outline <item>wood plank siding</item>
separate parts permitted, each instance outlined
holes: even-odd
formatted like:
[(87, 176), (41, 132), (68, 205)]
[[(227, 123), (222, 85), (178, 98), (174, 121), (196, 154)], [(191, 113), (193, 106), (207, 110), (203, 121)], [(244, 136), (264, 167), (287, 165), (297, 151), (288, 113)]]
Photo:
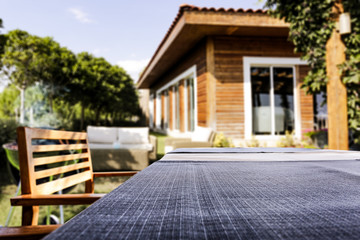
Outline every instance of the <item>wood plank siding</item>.
[(273, 37), (269, 38), (265, 37), (216, 37), (214, 41), (215, 49), (215, 66), (216, 88), (216, 132), (222, 132), (227, 136), (235, 138), (244, 138), (244, 93), (243, 56), (270, 57), (294, 57), (293, 46), (285, 37)]
[(313, 95), (307, 95), (305, 89), (300, 89), (302, 81), (307, 74), (311, 67), (307, 66), (298, 66), (298, 86), (300, 94), (300, 105), (301, 125), (301, 129), (302, 133), (309, 130), (313, 130), (314, 126), (314, 112), (313, 99)]

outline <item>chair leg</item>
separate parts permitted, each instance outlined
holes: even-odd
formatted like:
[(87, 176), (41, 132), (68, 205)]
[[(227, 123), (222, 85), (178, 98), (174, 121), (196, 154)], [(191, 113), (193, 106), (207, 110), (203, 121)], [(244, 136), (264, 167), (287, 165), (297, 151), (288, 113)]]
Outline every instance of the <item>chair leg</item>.
[(39, 206), (23, 206), (22, 209), (22, 226), (33, 225), (38, 225), (39, 211)]
[(85, 182), (85, 193), (94, 193), (94, 180), (92, 179)]

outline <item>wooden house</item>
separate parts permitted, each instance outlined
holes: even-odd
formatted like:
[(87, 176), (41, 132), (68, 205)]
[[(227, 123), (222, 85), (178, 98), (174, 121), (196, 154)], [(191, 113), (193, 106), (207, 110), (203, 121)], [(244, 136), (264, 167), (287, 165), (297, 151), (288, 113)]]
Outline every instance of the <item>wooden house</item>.
[(260, 141), (268, 142), (269, 147), (288, 131), (294, 131), (296, 137), (301, 138), (303, 131), (314, 128), (314, 116), (313, 97), (307, 94), (300, 88), (302, 79), (306, 76), (309, 69), (306, 63), (299, 58), (299, 54), (294, 54), (294, 46), (288, 39), (289, 25), (283, 21), (272, 17), (262, 10), (225, 9), (201, 8), (189, 5), (182, 5), (173, 23), (138, 81), (138, 89), (150, 89), (149, 112), (149, 124), (154, 130), (180, 136), (191, 135), (198, 126), (211, 128), (217, 132), (221, 132), (236, 141), (250, 140), (254, 134)]

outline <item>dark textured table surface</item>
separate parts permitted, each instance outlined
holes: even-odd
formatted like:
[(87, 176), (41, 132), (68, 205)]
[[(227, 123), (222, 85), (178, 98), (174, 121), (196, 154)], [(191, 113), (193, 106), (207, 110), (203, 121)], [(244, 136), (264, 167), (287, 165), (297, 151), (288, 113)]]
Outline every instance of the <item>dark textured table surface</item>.
[(326, 151), (299, 151), (295, 149), (197, 149), (181, 149), (168, 154), (164, 158), (145, 169), (92, 205), (51, 234), (45, 239), (65, 239), (69, 240), (82, 239), (360, 239), (360, 160), (360, 154), (356, 152)]

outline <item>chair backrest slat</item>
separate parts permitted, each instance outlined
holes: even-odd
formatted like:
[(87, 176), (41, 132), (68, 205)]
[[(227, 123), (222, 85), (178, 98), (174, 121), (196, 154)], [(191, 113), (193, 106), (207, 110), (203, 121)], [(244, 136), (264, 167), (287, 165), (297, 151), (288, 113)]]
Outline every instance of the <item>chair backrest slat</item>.
[(48, 139), (57, 140), (61, 139), (66, 140), (87, 140), (87, 133), (83, 132), (60, 131), (54, 130), (42, 129), (32, 128), (32, 132), (31, 133), (32, 139)]
[(41, 184), (37, 186), (37, 194), (45, 195), (60, 191), (61, 190), (75, 185), (84, 182), (88, 180), (92, 177), (92, 173), (90, 171), (86, 171), (77, 174), (62, 178), (52, 181)]
[(79, 154), (65, 155), (57, 156), (43, 157), (33, 158), (34, 162), (34, 165), (38, 166), (39, 165), (55, 163), (57, 163), (65, 161), (81, 159), (87, 158), (89, 157), (89, 153), (77, 153)]
[[(86, 186), (91, 186), (93, 182), (93, 177), (90, 151), (88, 147), (87, 133), (40, 129), (24, 127), (20, 127), (16, 130), (18, 134), (19, 158), (22, 189), (22, 194), (50, 194), (77, 184), (83, 182), (87, 182)], [(93, 190), (86, 187), (88, 192), (94, 191)]]
[(32, 146), (32, 151), (35, 152), (42, 152), (57, 151), (72, 150), (85, 149), (87, 148), (87, 144), (69, 144), (67, 145), (38, 145)]
[(65, 166), (58, 167), (44, 170), (38, 171), (35, 172), (35, 178), (38, 179), (39, 179), (56, 175), (63, 174), (67, 172), (78, 170), (82, 170), (90, 168), (89, 167), (89, 163), (87, 162), (80, 162), (82, 163), (73, 164)]

